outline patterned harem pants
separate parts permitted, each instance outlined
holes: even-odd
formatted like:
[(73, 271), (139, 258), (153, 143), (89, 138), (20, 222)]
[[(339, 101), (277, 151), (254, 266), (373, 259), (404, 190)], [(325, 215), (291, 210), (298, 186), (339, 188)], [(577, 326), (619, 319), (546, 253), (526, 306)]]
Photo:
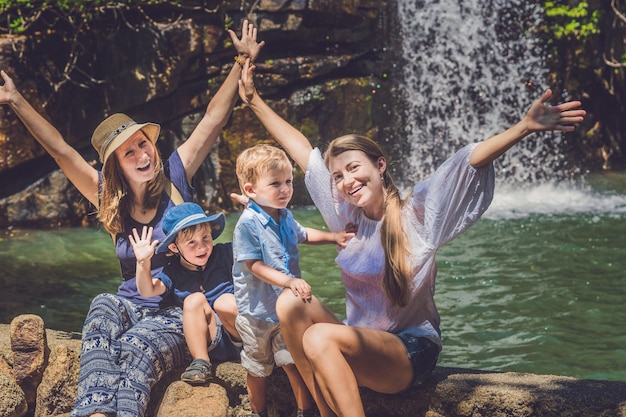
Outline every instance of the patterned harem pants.
[(160, 310), (148, 309), (138, 306), (129, 300), (112, 294), (100, 294), (94, 298), (83, 327), (77, 401), (70, 417), (82, 417), (97, 413), (120, 417), (143, 417), (150, 399), (150, 391), (154, 384), (168, 372), (187, 363), (189, 359), (182, 327), (182, 310), (176, 306)]

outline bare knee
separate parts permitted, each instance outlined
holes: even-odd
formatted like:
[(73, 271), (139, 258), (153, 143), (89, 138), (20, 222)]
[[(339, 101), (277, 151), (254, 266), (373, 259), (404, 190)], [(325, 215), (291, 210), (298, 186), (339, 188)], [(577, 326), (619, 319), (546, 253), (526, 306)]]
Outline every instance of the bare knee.
[(233, 294), (223, 294), (215, 300), (214, 304), (213, 304), (215, 312), (221, 317), (223, 316), (230, 317), (236, 317), (238, 313), (237, 305), (236, 300)]
[(191, 294), (184, 299), (183, 306), (183, 312), (204, 311), (206, 306), (208, 308), (208, 302), (205, 297), (203, 293), (199, 292), (196, 292)]
[(328, 352), (339, 350), (339, 346), (334, 334), (334, 329), (338, 325), (323, 323), (312, 324), (304, 333), (302, 340), (304, 353), (310, 362), (314, 363), (318, 360), (324, 360)]
[(290, 289), (286, 289), (280, 295), (276, 303), (276, 312), (281, 326), (288, 324), (295, 318), (302, 318), (305, 313), (304, 308), (306, 305), (300, 297), (295, 297)]

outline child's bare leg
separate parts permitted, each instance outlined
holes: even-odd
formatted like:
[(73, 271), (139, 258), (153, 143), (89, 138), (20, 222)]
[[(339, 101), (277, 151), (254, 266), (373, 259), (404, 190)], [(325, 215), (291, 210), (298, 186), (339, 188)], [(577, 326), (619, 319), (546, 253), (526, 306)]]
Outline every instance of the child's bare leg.
[(222, 294), (222, 295), (216, 299), (213, 305), (215, 310), (221, 321), (223, 326), (234, 339), (238, 341), (241, 339), (235, 326), (235, 322), (238, 312), (236, 301), (234, 294), (226, 294)]
[(284, 370), (288, 378), (296, 400), (297, 405), (299, 410), (309, 410), (313, 408), (313, 400), (311, 395), (307, 387), (302, 378), (295, 365), (284, 365), (282, 370)]
[(213, 316), (214, 312), (210, 307), (203, 293), (198, 292), (190, 295), (185, 299), (183, 306), (183, 330), (188, 347), (193, 359), (202, 359), (209, 361), (208, 351), (209, 341), (214, 338), (217, 330), (217, 326)]
[(251, 375), (249, 372), (247, 375), (247, 386), (250, 403), (252, 409), (254, 413), (260, 413), (266, 411), (266, 401), (267, 379), (266, 377), (258, 377)]

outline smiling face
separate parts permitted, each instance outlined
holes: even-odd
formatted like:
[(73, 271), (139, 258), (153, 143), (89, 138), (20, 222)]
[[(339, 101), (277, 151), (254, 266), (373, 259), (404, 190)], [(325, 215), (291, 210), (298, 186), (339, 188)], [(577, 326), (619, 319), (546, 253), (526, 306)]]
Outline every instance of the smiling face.
[(204, 267), (207, 263), (212, 252), (213, 248), (212, 230), (209, 223), (202, 223), (197, 225), (181, 230), (176, 237), (176, 243), (169, 244), (169, 248), (172, 252), (181, 254), (180, 261), (182, 265), (191, 270), (195, 270), (199, 267)]
[(348, 202), (363, 209), (367, 217), (376, 220), (380, 220), (384, 213), (384, 206), (385, 194), (383, 181), (381, 175), (386, 171), (386, 160), (382, 156), (373, 162), (364, 152), (357, 150), (347, 150), (329, 158), (329, 169), (338, 191)]
[(259, 175), (254, 184), (250, 183), (245, 183), (243, 189), (247, 196), (252, 199), (268, 213), (272, 216), (277, 214), (278, 209), (286, 208), (290, 201), (293, 195), (293, 175), (291, 166), (280, 168), (271, 168)]
[(117, 148), (114, 153), (120, 167), (127, 181), (132, 184), (142, 184), (154, 178), (156, 161), (156, 150), (154, 145), (140, 129), (134, 134), (124, 143)]

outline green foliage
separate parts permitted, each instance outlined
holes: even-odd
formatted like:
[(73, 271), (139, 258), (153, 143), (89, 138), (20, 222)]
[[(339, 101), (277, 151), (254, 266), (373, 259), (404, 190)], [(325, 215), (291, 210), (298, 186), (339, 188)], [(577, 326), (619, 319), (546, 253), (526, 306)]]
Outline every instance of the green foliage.
[(14, 32), (18, 33), (23, 31), (23, 28), (25, 24), (24, 18), (20, 16), (11, 20), (9, 23), (9, 28)]
[(579, 41), (583, 41), (592, 35), (599, 34), (600, 30), (598, 25), (599, 19), (599, 11), (595, 10), (589, 13), (589, 3), (584, 1), (580, 2), (575, 6), (571, 6), (566, 4), (559, 4), (554, 1), (546, 1), (543, 5), (546, 15), (552, 23), (548, 28), (549, 32), (557, 39), (575, 39)]
[(229, 15), (227, 14), (225, 17), (225, 23), (224, 21), (225, 29), (226, 31), (230, 29), (234, 26), (234, 22), (233, 18)]
[[(116, 3), (108, 0), (42, 0), (38, 1), (28, 0), (0, 0), (0, 13), (12, 9), (23, 9), (49, 7), (56, 7), (62, 10), (78, 10), (91, 8)], [(117, 2), (117, 3), (129, 5), (135, 4), (137, 5), (146, 3), (151, 4), (168, 3), (180, 3), (177, 1), (155, 0), (139, 1), (141, 0), (128, 0)]]
[[(225, 16), (224, 27), (225, 31), (227, 31), (232, 28), (233, 28), (234, 24), (234, 20), (227, 14)], [(233, 44), (229, 36), (225, 41), (225, 47), (229, 48), (234, 45)]]
[(42, 11), (49, 9), (54, 9), (62, 15), (69, 21), (76, 22), (84, 22), (93, 20), (106, 9), (159, 4), (164, 3), (179, 4), (179, 0), (149, 0), (145, 1), (135, 0), (129, 0), (116, 2), (109, 0), (0, 0), (0, 22), (6, 22), (8, 31), (14, 33), (21, 33), (27, 30), (28, 26), (34, 22)]

